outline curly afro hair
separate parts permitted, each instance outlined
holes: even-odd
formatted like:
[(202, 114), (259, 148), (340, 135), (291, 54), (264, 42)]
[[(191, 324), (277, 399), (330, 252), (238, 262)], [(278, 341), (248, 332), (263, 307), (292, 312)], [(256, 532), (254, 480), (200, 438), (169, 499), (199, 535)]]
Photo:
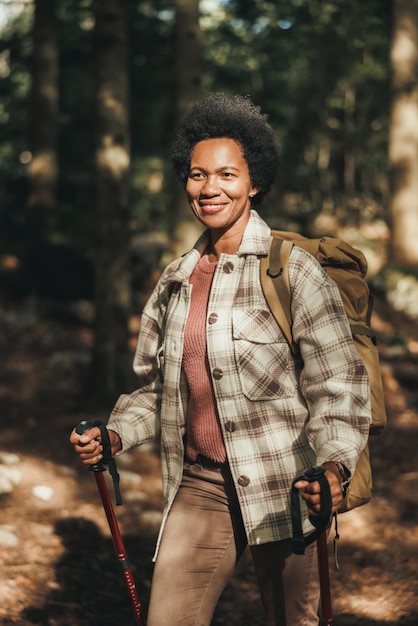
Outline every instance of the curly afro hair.
[(172, 157), (175, 174), (185, 186), (188, 176), (191, 156), (195, 145), (202, 140), (214, 138), (229, 138), (235, 140), (240, 145), (247, 163), (252, 184), (260, 190), (252, 202), (259, 203), (269, 191), (277, 176), (279, 164), (279, 151), (275, 138), (274, 132), (267, 120), (267, 115), (261, 113), (260, 107), (253, 104), (249, 98), (238, 95), (229, 97), (221, 93), (214, 93), (206, 95), (201, 101), (196, 103), (180, 122), (176, 130), (172, 146)]

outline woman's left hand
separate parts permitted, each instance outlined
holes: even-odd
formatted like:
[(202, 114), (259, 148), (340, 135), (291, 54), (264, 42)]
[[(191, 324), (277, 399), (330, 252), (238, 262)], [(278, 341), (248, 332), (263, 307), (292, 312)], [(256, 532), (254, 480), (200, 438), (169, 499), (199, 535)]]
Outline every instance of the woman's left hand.
[[(321, 487), (318, 481), (312, 482), (301, 480), (294, 484), (294, 487), (301, 490), (301, 497), (305, 500), (310, 515), (315, 516), (322, 515), (327, 512), (323, 509), (324, 504), (321, 495)], [(337, 470), (334, 469), (335, 463), (325, 463), (322, 465), (326, 468), (325, 475), (329, 483), (332, 502), (332, 512), (336, 512), (340, 507), (343, 500), (343, 493), (341, 485), (341, 478)]]

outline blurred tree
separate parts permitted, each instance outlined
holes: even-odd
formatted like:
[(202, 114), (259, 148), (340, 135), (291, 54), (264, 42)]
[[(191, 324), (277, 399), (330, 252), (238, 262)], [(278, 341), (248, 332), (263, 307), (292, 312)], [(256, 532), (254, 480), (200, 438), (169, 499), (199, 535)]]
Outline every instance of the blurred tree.
[(202, 75), (202, 63), (201, 58), (202, 34), (199, 21), (200, 13), (200, 0), (175, 0), (175, 62), (176, 92), (176, 110), (177, 118), (181, 118), (201, 95)]
[(393, 29), (391, 53), (392, 85), (392, 108), (391, 112), (389, 154), (391, 175), (392, 196), (391, 203), (392, 233), (392, 252), (394, 261), (402, 265), (416, 268), (418, 264), (418, 0), (393, 0)]
[(129, 265), (130, 234), (129, 187), (130, 149), (129, 130), (129, 107), (127, 50), (128, 44), (125, 17), (125, 2), (121, 0), (97, 0), (93, 3), (95, 23), (96, 87), (95, 99), (96, 137), (96, 209), (97, 244), (95, 256), (96, 315), (94, 357), (94, 376), (95, 388), (100, 399), (111, 404), (121, 391), (131, 389), (132, 377), (128, 341), (128, 323), (131, 301)]
[(227, 0), (224, 4), (224, 15), (220, 12), (211, 19), (217, 21), (205, 34), (205, 87), (248, 93), (268, 113), (282, 145), (281, 188), (282, 198), (264, 209), (272, 223), (284, 226), (288, 223), (307, 232), (318, 213), (327, 211), (343, 220), (360, 221), (365, 213), (370, 219), (369, 199), (372, 204), (382, 203), (387, 162), (388, 74), (387, 62), (390, 9), (388, 0), (370, 0), (360, 3), (348, 3), (344, 0), (311, 0), (304, 2), (285, 0), (277, 3), (260, 0)]
[(54, 215), (57, 205), (56, 191), (58, 174), (57, 139), (59, 126), (58, 93), (58, 75), (59, 71), (57, 35), (54, 0), (35, 0), (33, 32), (32, 75), (32, 100), (31, 141), (32, 156), (28, 169), (29, 186), (27, 203), (30, 214), (29, 219), (32, 242), (48, 241), (53, 233)]
[[(387, 202), (387, 139), (389, 104), (388, 52), (390, 12), (390, 0), (365, 0), (360, 3), (348, 3), (344, 0), (283, 0), (279, 3), (262, 0), (225, 0), (214, 6), (202, 1), (199, 15), (197, 0), (189, 0), (185, 8), (174, 0), (127, 0), (129, 52), (127, 62), (131, 86), (129, 102), (131, 108), (130, 131), (132, 157), (129, 206), (133, 226), (139, 234), (162, 229), (173, 238), (178, 202), (173, 193), (168, 153), (176, 117), (177, 80), (176, 65), (181, 68), (181, 95), (195, 101), (200, 89), (248, 94), (268, 113), (282, 146), (281, 184), (262, 211), (273, 225), (308, 231), (318, 212), (328, 212), (334, 223), (375, 219)], [(95, 226), (92, 207), (94, 202), (93, 71), (93, 27), (92, 0), (61, 0), (55, 4), (59, 28), (60, 69), (59, 162), (58, 203), (54, 214), (54, 239), (70, 247), (77, 256), (92, 257)], [(29, 104), (32, 2), (27, 2), (19, 14), (14, 13), (0, 39), (0, 241), (12, 253), (27, 247), (27, 190)], [(177, 63), (177, 42), (186, 51), (185, 60)], [(189, 229), (178, 227), (181, 235)], [(184, 216), (190, 215), (185, 205)]]
[(30, 135), (31, 87), (31, 74), (33, 35), (33, 11), (25, 10), (13, 18), (4, 16), (1, 26), (0, 47), (0, 132), (1, 136), (0, 149), (0, 243), (5, 253), (20, 254), (27, 244), (26, 229), (27, 213), (27, 170), (32, 154)]
[(130, 47), (129, 64), (131, 91), (131, 148), (132, 152), (131, 183), (131, 206), (133, 227), (142, 234), (152, 231), (172, 232), (171, 213), (173, 209), (173, 195), (172, 186), (169, 181), (171, 169), (168, 154), (175, 118), (175, 75), (174, 30), (175, 11), (173, 0), (156, 0), (152, 3), (145, 1), (127, 0)]
[(95, 231), (93, 206), (95, 202), (94, 169), (95, 146), (94, 141), (94, 51), (93, 47), (94, 23), (92, 0), (59, 0), (56, 6), (59, 29), (60, 75), (60, 120), (59, 151), (60, 171), (58, 191), (59, 205), (59, 228), (61, 239), (79, 255), (83, 256), (90, 262), (93, 257), (92, 250), (93, 239)]
[[(200, 96), (202, 82), (201, 41), (202, 37), (199, 20), (199, 0), (175, 0), (175, 54), (176, 64), (175, 68), (176, 90), (176, 120), (180, 120)], [(174, 237), (173, 250), (175, 256), (179, 256), (192, 247), (202, 229), (191, 212), (183, 187), (178, 181), (174, 181), (173, 208), (172, 212)]]

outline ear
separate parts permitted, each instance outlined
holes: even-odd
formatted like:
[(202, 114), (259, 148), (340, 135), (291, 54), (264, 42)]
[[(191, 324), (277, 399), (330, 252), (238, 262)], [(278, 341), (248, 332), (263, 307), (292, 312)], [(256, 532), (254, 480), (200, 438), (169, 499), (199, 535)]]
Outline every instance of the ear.
[(249, 199), (251, 200), (258, 194), (259, 190), (258, 188), (252, 187), (249, 194)]

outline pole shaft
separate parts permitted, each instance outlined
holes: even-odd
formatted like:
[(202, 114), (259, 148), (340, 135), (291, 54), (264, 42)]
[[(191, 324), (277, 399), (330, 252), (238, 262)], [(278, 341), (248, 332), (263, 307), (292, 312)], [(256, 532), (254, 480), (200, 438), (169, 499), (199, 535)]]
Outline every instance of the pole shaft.
[(327, 538), (327, 532), (323, 531), (317, 539), (317, 547), (318, 565), (320, 585), (320, 596), (322, 619), (322, 623), (326, 626), (332, 626), (332, 614), (331, 597), (329, 571)]
[(132, 573), (128, 565), (128, 560), (127, 555), (114, 511), (105, 479), (103, 471), (94, 471), (96, 481), (108, 522), (111, 533), (114, 546), (125, 580), (128, 590), (132, 606), (138, 626), (145, 626), (144, 622), (142, 618), (141, 607)]

